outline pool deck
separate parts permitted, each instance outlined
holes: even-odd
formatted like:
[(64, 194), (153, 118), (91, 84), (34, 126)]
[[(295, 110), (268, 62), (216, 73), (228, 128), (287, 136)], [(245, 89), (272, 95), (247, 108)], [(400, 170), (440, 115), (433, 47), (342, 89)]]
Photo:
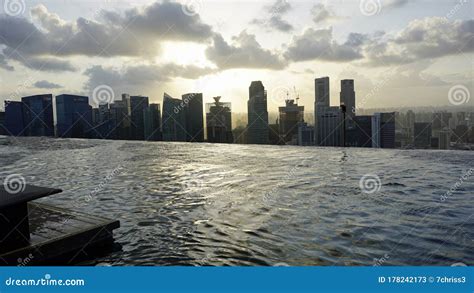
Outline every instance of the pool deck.
[(6, 252), (0, 252), (0, 265), (20, 266), (43, 265), (73, 265), (96, 254), (101, 254), (112, 246), (114, 242), (113, 237), (113, 230), (120, 227), (119, 221), (104, 218), (81, 213), (44, 204), (29, 202), (28, 207), (30, 238), (26, 246), (22, 246)]

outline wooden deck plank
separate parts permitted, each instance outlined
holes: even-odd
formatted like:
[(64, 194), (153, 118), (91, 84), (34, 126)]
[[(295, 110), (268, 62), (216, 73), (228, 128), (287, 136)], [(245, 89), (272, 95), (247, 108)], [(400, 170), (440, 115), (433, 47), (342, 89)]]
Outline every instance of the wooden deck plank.
[(0, 254), (0, 260), (12, 265), (17, 265), (17, 259), (30, 255), (34, 256), (28, 264), (29, 265), (57, 263), (63, 265), (68, 265), (73, 264), (75, 259), (84, 251), (107, 245), (113, 242), (113, 230), (120, 227), (120, 222), (100, 217), (88, 215), (43, 204), (35, 203), (30, 203), (31, 240), (28, 246), (19, 248), (15, 250)]

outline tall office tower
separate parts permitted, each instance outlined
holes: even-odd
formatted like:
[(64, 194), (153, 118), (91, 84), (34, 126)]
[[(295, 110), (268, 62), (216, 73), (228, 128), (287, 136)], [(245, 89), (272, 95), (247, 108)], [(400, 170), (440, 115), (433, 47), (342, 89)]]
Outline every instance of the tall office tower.
[(341, 82), (340, 101), (341, 105), (345, 105), (347, 110), (346, 113), (346, 118), (348, 118), (349, 123), (355, 115), (356, 111), (355, 106), (355, 99), (354, 80), (348, 79), (345, 80), (341, 80)]
[(313, 126), (309, 126), (306, 122), (302, 122), (298, 123), (298, 136), (297, 144), (300, 146), (313, 146), (314, 144), (314, 132), (315, 128)]
[[(111, 123), (112, 132), (110, 135), (111, 138), (124, 140), (129, 139), (130, 123), (130, 119), (128, 115), (128, 110), (126, 101), (122, 100), (115, 100), (114, 103), (110, 104), (109, 109), (110, 125)], [(128, 127), (125, 126), (128, 125)]]
[(129, 110), (131, 121), (131, 140), (145, 140), (144, 118), (144, 114), (147, 109), (149, 105), (149, 101), (148, 97), (140, 96), (130, 96), (130, 110)]
[(87, 138), (86, 134), (89, 129), (92, 128), (92, 112), (88, 97), (84, 96), (70, 95), (64, 94), (56, 96), (56, 105), (57, 127), (57, 136), (65, 138)]
[(353, 127), (347, 128), (346, 137), (346, 146), (355, 147), (372, 147), (372, 116), (354, 116), (353, 119)]
[(150, 141), (157, 141), (161, 140), (161, 115), (160, 104), (150, 104), (149, 107), (145, 113), (145, 140)]
[(304, 122), (304, 106), (299, 106), (294, 100), (290, 99), (285, 101), (287, 104), (283, 107), (279, 107), (279, 134), (282, 138), (285, 144), (291, 144), (296, 145), (298, 142), (298, 125), (302, 122)]
[(186, 141), (186, 127), (185, 110), (182, 106), (182, 100), (173, 98), (166, 93), (164, 93), (163, 104), (162, 123), (163, 141)]
[(54, 136), (54, 124), (52, 94), (42, 94), (44, 95), (39, 95), (24, 97), (22, 98), (23, 106), (23, 114), (25, 129), (25, 136)]
[(375, 113), (372, 117), (372, 148), (395, 148), (395, 112), (389, 113)]
[(221, 97), (219, 96), (214, 98), (215, 102), (206, 104), (206, 117), (207, 137), (207, 141), (215, 143), (233, 143), (232, 123), (231, 108), (231, 103), (220, 102)]
[(319, 120), (318, 122), (319, 113), (326, 111), (326, 109), (330, 107), (330, 82), (329, 77), (323, 77), (315, 79), (315, 98), (314, 109), (315, 131), (315, 145), (319, 145), (318, 138), (322, 136), (318, 132), (319, 127), (318, 126)]
[(439, 143), (439, 149), (446, 149), (444, 150), (450, 149), (451, 135), (451, 130), (447, 128), (445, 128), (438, 133)]
[(468, 143), (469, 135), (469, 127), (468, 129), (467, 125), (457, 125), (454, 130), (454, 134), (456, 142), (461, 144)]
[(468, 126), (468, 119), (466, 114), (468, 114), (465, 112), (457, 112), (455, 116), (455, 125), (464, 125)]
[(5, 101), (5, 129), (7, 135), (16, 136), (25, 136), (25, 128), (23, 112), (23, 103), (15, 101)]
[(317, 124), (315, 128), (317, 134), (316, 139), (316, 144), (319, 146), (331, 146), (344, 147), (344, 115), (340, 107), (326, 107), (318, 109), (317, 114)]
[(99, 109), (97, 108), (92, 108), (92, 122), (94, 127), (98, 125), (100, 122), (100, 116)]
[(407, 134), (406, 135), (408, 138), (408, 142), (411, 144), (415, 143), (414, 142), (414, 124), (416, 120), (416, 116), (414, 112), (412, 110), (408, 110), (406, 116), (406, 124), (405, 126), (407, 130)]
[(131, 138), (131, 112), (130, 99), (130, 95), (125, 93), (123, 95), (122, 93), (122, 98), (121, 103), (125, 109), (124, 117), (122, 125), (124, 129), (123, 132), (126, 140)]
[(182, 99), (185, 110), (186, 122), (186, 133), (188, 142), (203, 142), (204, 140), (203, 100), (203, 96), (202, 93), (190, 93), (182, 95)]
[(267, 99), (267, 93), (261, 81), (252, 81), (249, 89), (248, 112), (247, 140), (247, 143), (252, 144), (269, 144), (269, 126), (268, 122)]
[(321, 77), (323, 78), (319, 78), (315, 79), (315, 110), (317, 110), (319, 106), (320, 107), (329, 107), (330, 105), (330, 82), (329, 77)]
[(109, 104), (101, 104), (98, 106), (99, 116), (99, 123), (103, 123), (109, 120), (110, 120), (110, 113)]
[(5, 126), (5, 112), (0, 111), (0, 135), (5, 135), (7, 134)]
[(432, 130), (436, 132), (450, 126), (450, 121), (453, 115), (449, 112), (444, 111), (442, 112), (437, 112), (433, 113), (433, 117)]
[(430, 123), (423, 123), (419, 122), (414, 124), (414, 144), (416, 148), (428, 149), (431, 148), (432, 130), (432, 124)]

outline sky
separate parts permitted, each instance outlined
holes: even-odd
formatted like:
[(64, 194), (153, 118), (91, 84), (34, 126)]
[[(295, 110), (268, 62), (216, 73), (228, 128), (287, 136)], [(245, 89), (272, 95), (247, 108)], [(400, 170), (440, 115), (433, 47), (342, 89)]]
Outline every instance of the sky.
[(179, 99), (184, 93), (203, 92), (205, 102), (211, 102), (214, 96), (222, 96), (222, 101), (232, 103), (233, 112), (246, 112), (249, 86), (252, 80), (261, 80), (267, 90), (269, 112), (276, 112), (286, 99), (299, 97), (307, 113), (314, 110), (314, 78), (329, 76), (331, 81), (331, 105), (339, 105), (340, 79), (355, 79), (356, 108), (371, 108), (449, 106), (457, 109), (474, 105), (474, 0), (374, 0), (270, 1), (188, 0), (178, 1), (66, 0), (58, 1), (0, 0), (0, 105), (5, 100), (18, 100), (23, 96), (43, 93), (88, 95), (92, 105), (120, 98), (122, 93), (149, 96), (150, 102), (161, 103), (164, 92)]

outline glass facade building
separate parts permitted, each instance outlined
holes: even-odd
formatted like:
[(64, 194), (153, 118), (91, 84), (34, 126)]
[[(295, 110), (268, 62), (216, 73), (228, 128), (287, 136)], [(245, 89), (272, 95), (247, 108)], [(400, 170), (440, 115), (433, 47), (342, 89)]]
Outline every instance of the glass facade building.
[(54, 131), (53, 103), (51, 94), (45, 94), (43, 95), (37, 95), (25, 97), (22, 98), (23, 106), (23, 117), (25, 129), (25, 136), (54, 136), (55, 132)]
[(92, 126), (92, 108), (89, 104), (89, 98), (85, 96), (69, 95), (60, 95), (56, 97), (56, 105), (57, 127), (57, 137), (81, 138), (85, 138), (88, 131)]

